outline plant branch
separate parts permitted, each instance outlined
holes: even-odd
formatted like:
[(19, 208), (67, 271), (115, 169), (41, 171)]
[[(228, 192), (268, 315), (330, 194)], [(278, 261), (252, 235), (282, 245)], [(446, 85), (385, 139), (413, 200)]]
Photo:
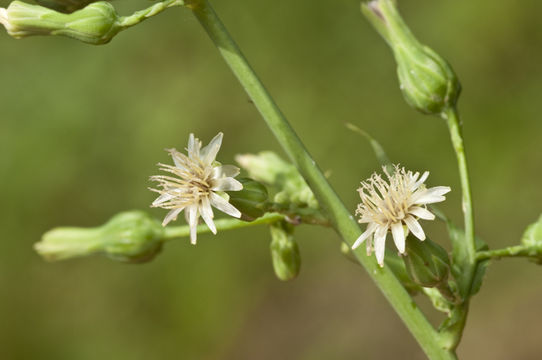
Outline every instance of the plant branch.
[[(222, 231), (250, 227), (265, 224), (271, 224), (285, 219), (285, 215), (274, 213), (268, 213), (263, 216), (250, 222), (230, 218), (214, 220), (217, 231)], [(177, 238), (188, 237), (190, 233), (190, 228), (188, 224), (183, 226), (171, 226), (165, 228), (165, 233), (164, 240), (171, 240)], [(200, 224), (197, 229), (198, 234), (208, 233), (212, 231), (204, 224)]]
[[(206, 0), (196, 1), (190, 5), (195, 15), (208, 34), (231, 69), (259, 111), (278, 141), (309, 185), (326, 213), (335, 229), (350, 247), (361, 233), (361, 231), (356, 221), (340, 200), (292, 128), (266, 90), (210, 5)], [(379, 268), (374, 258), (366, 256), (365, 251), (359, 248), (353, 251), (357, 258), (394, 308), (430, 359), (454, 359), (455, 355), (450, 351), (443, 349), (439, 343), (439, 335), (427, 320), (389, 268)]]

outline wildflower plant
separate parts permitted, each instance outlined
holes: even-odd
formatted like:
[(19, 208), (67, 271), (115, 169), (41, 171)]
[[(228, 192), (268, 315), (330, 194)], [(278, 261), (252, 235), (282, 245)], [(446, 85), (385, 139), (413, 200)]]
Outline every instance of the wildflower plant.
[[(110, 2), (82, 0), (40, 0), (38, 6), (14, 0), (7, 8), (0, 9), (0, 21), (9, 35), (17, 39), (35, 35), (59, 35), (96, 45), (108, 43), (119, 33), (169, 8), (183, 7), (192, 12), (206, 31), (288, 156), (288, 162), (271, 152), (238, 155), (235, 159), (244, 172), (242, 177), (238, 167), (217, 162), (224, 135), (219, 132), (204, 148), (201, 141), (190, 135), (186, 152), (169, 149), (173, 164), (158, 164), (164, 174), (151, 176), (152, 190), (160, 195), (150, 205), (168, 210), (161, 223), (141, 211), (121, 212), (101, 227), (91, 228), (60, 227), (47, 232), (34, 249), (47, 260), (58, 260), (101, 253), (115, 260), (130, 262), (150, 261), (162, 250), (167, 240), (189, 237), (195, 245), (198, 233), (226, 231), (244, 227), (267, 226), (270, 232), (270, 251), (274, 271), (280, 280), (293, 280), (300, 271), (301, 255), (295, 236), (295, 229), (302, 224), (333, 228), (344, 242), (343, 251), (364, 267), (430, 359), (454, 359), (465, 327), (470, 300), (479, 290), (490, 259), (505, 257), (524, 257), (542, 264), (542, 218), (527, 228), (520, 244), (509, 248), (493, 250), (475, 235), (473, 209), (465, 148), (457, 109), (460, 87), (458, 79), (450, 65), (430, 48), (420, 43), (401, 18), (395, 0), (374, 0), (362, 3), (362, 12), (390, 47), (397, 64), (397, 73), (404, 98), (414, 109), (441, 119), (447, 126), (456, 156), (461, 188), (462, 197), (463, 227), (457, 226), (432, 204), (443, 202), (451, 187), (426, 185), (430, 172), (414, 172), (389, 161), (383, 148), (375, 139), (353, 125), (347, 125), (368, 139), (383, 170), (362, 181), (358, 191), (360, 202), (355, 212), (345, 207), (259, 79), (207, 0), (165, 0), (127, 16), (120, 16)], [(432, 327), (418, 307), (411, 305), (414, 294), (427, 296), (436, 309), (444, 314), (439, 328)], [(439, 219), (449, 234), (448, 240), (452, 251), (448, 252), (423, 229), (421, 222)], [(172, 224), (183, 211), (188, 225)], [(391, 237), (396, 248), (389, 246), (386, 256), (386, 239)], [(214, 208), (228, 216), (216, 220)]]

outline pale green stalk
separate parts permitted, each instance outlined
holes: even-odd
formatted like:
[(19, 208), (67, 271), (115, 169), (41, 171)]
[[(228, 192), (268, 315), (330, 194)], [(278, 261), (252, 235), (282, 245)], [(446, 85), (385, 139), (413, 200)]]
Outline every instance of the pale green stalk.
[[(190, 5), (195, 15), (205, 29), (227, 63), (246, 91), (283, 148), (307, 182), (330, 219), (334, 228), (350, 246), (361, 233), (359, 226), (351, 214), (344, 206), (319, 169), (292, 128), (266, 90), (210, 5), (207, 1), (195, 1)], [(373, 257), (367, 257), (364, 250), (360, 248), (353, 250), (357, 258), (394, 308), (430, 359), (455, 359), (455, 354), (442, 348), (439, 335), (427, 320), (403, 287), (388, 268), (379, 268)]]
[(171, 7), (184, 5), (186, 1), (182, 0), (168, 0), (156, 3), (149, 7), (145, 9), (136, 12), (128, 16), (124, 16), (120, 17), (118, 21), (118, 25), (124, 29), (135, 25), (153, 16), (154, 16)]
[(465, 236), (465, 242), (460, 245), (465, 247), (467, 258), (461, 265), (463, 269), (463, 278), (467, 280), (461, 282), (466, 287), (463, 291), (467, 299), (468, 298), (471, 284), (476, 266), (476, 251), (474, 235), (474, 217), (467, 163), (464, 147), (464, 145), (458, 113), (455, 107), (449, 107), (443, 112), (443, 116), (447, 122), (450, 133), (452, 143), (457, 159), (462, 191), (462, 209), (464, 214)]
[(479, 251), (476, 255), (477, 261), (481, 261), (489, 259), (499, 259), (505, 257), (529, 257), (534, 258), (538, 256), (537, 251), (523, 245), (518, 245), (516, 246), (508, 247), (506, 248), (493, 250), (483, 251)]
[[(253, 221), (249, 222), (231, 218), (223, 219), (219, 219), (214, 221), (217, 231), (223, 231), (255, 226), (265, 224), (271, 224), (286, 219), (285, 215), (274, 213), (268, 213), (263, 216)], [(190, 228), (188, 224), (183, 226), (171, 226), (165, 228), (165, 233), (164, 240), (171, 240), (176, 238), (187, 237), (190, 235)], [(197, 233), (200, 234), (212, 232), (205, 224), (202, 224), (197, 227)]]

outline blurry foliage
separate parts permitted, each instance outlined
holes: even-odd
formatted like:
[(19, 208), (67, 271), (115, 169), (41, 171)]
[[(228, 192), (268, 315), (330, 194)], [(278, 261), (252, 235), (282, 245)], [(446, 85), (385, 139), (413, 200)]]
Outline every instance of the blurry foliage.
[[(1, 32), (0, 103), (0, 161), (2, 192), (0, 259), (0, 359), (255, 359), (317, 359), (391, 358), (410, 352), (413, 358), (423, 358), (421, 351), (360, 269), (341, 257), (336, 236), (330, 231), (302, 228), (296, 231), (304, 266), (297, 280), (284, 285), (274, 278), (268, 251), (269, 235), (265, 228), (202, 236), (196, 248), (183, 241), (169, 242), (155, 261), (144, 265), (122, 265), (98, 257), (52, 264), (44, 263), (31, 248), (45, 231), (58, 225), (97, 226), (122, 209), (146, 209), (154, 197), (146, 188), (158, 162), (167, 160), (164, 148), (183, 146), (190, 131), (207, 141), (219, 130), (225, 133), (221, 162), (231, 162), (236, 153), (278, 150), (275, 140), (188, 10), (173, 9), (118, 36), (108, 45), (96, 47), (61, 38), (32, 38), (16, 41)], [(460, 220), (458, 179), (445, 125), (410, 110), (399, 93), (390, 51), (359, 13), (359, 1), (212, 1), (254, 67), (323, 169), (333, 171), (330, 180), (352, 211), (358, 199), (354, 189), (379, 166), (366, 142), (343, 127), (349, 121), (368, 131), (382, 143), (391, 159), (412, 169), (431, 170), (432, 183), (452, 185), (450, 200), (442, 207), (454, 220)], [(535, 0), (516, 2), (403, 0), (400, 7), (418, 37), (451, 62), (465, 89), (459, 102), (471, 164), (478, 230), (492, 248), (517, 243), (526, 224), (540, 213), (542, 163), (540, 159), (542, 72), (542, 40), (539, 19), (542, 3)], [(539, 269), (525, 262), (503, 261), (489, 269), (486, 283), (474, 301), (459, 355), (468, 358), (535, 358), (539, 352), (538, 327), (542, 294)], [(436, 222), (426, 229), (434, 240), (444, 244), (445, 226)], [(114, 3), (121, 14), (148, 5), (146, 1)], [(512, 316), (521, 333), (508, 326)], [(151, 210), (156, 217), (164, 216), (160, 210)], [(394, 338), (394, 347), (385, 346)]]

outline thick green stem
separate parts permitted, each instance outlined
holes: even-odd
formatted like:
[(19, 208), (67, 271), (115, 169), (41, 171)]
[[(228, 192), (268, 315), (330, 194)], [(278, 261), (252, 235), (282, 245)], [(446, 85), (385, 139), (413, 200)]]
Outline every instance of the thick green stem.
[[(210, 5), (207, 1), (196, 1), (190, 6), (198, 20), (205, 29), (227, 63), (248, 94), (281, 145), (309, 185), (328, 216), (333, 226), (350, 247), (361, 233), (360, 229), (354, 218), (342, 203), (292, 128), (266, 90)], [(439, 341), (439, 335), (427, 320), (403, 287), (388, 268), (379, 268), (374, 258), (366, 256), (365, 251), (359, 248), (354, 251), (357, 258), (394, 308), (430, 359), (455, 359), (454, 353), (443, 349)]]
[[(265, 224), (271, 224), (285, 219), (284, 215), (276, 213), (268, 213), (263, 216), (253, 221), (249, 222), (231, 218), (215, 220), (214, 222), (217, 229), (217, 231), (223, 231), (255, 226)], [(188, 237), (190, 233), (190, 227), (187, 225), (183, 226), (174, 226), (165, 228), (165, 233), (164, 240), (170, 240), (183, 237)], [(212, 231), (204, 224), (200, 224), (197, 229), (197, 234), (208, 233)]]

